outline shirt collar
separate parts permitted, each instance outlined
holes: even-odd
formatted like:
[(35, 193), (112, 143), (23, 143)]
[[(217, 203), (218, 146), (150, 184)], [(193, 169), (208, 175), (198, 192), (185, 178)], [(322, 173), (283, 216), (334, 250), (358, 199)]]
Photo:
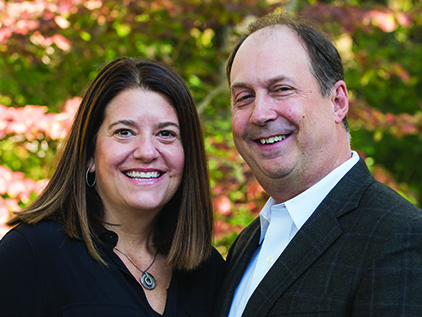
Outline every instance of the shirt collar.
[[(260, 216), (261, 234), (259, 242), (260, 244), (264, 238), (270, 222), (271, 214), (271, 207), (275, 205), (276, 203), (275, 201), (271, 196), (267, 201), (260, 213), (259, 218)], [(284, 204), (279, 204), (282, 205)]]
[(322, 201), (347, 172), (359, 161), (359, 155), (354, 151), (352, 151), (352, 157), (332, 171), (322, 179), (311, 187), (297, 196), (283, 203), (277, 205), (274, 199), (270, 197), (264, 206), (260, 213), (261, 234), (259, 243), (261, 243), (264, 238), (270, 222), (271, 220), (271, 214), (273, 207), (286, 207), (293, 221), (294, 226), (299, 230), (316, 209)]
[(106, 245), (112, 248), (114, 248), (117, 244), (118, 239), (118, 235), (114, 232), (105, 228), (98, 233), (98, 235), (99, 239)]

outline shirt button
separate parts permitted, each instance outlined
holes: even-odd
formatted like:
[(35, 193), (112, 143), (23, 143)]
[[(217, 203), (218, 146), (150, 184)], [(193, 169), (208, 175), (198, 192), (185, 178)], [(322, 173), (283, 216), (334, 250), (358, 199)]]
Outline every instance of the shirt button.
[(270, 263), (271, 263), (275, 260), (274, 259), (272, 256), (268, 256), (267, 258), (267, 262)]

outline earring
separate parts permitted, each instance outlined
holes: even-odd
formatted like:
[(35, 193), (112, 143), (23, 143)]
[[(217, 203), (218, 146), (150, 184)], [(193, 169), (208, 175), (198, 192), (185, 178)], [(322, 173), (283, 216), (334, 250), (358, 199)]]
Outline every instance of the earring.
[(89, 178), (88, 180), (89, 174), (89, 172), (93, 165), (92, 165), (87, 169), (86, 174), (86, 184), (90, 187), (94, 187), (96, 183), (96, 176), (94, 173), (94, 181), (91, 185), (89, 182)]

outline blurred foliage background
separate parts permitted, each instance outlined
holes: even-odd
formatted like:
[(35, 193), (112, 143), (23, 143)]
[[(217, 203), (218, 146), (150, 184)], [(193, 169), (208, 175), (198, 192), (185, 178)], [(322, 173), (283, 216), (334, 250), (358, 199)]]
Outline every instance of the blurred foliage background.
[(365, 158), (375, 177), (393, 188), (413, 203), (421, 207), (422, 199), (422, 75), (422, 0), (333, 1), (231, 0), (88, 0), (36, 0), (32, 1), (0, 1), (0, 238), (6, 231), (5, 223), (11, 211), (28, 204), (42, 189), (54, 169), (56, 151), (72, 120), (72, 116), (86, 86), (104, 63), (121, 56), (145, 57), (161, 61), (171, 66), (184, 78), (194, 95), (203, 125), (216, 213), (215, 244), (224, 256), (239, 231), (256, 217), (268, 197), (256, 181), (249, 169), (236, 152), (232, 141), (230, 100), (225, 75), (226, 60), (239, 35), (250, 21), (271, 12), (284, 11), (305, 17), (320, 25), (335, 44), (343, 57), (351, 105), (349, 116), (353, 149)]

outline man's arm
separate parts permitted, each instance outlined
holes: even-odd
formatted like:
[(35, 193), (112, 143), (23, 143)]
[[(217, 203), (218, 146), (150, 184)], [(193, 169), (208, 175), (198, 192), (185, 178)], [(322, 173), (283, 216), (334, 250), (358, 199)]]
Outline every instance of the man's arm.
[(411, 224), (405, 228), (399, 228), (399, 233), (391, 236), (377, 257), (372, 261), (371, 266), (367, 268), (356, 294), (353, 307), (353, 316), (380, 316), (384, 317), (393, 316), (422, 316), (422, 229), (420, 222), (416, 222), (416, 226)]

